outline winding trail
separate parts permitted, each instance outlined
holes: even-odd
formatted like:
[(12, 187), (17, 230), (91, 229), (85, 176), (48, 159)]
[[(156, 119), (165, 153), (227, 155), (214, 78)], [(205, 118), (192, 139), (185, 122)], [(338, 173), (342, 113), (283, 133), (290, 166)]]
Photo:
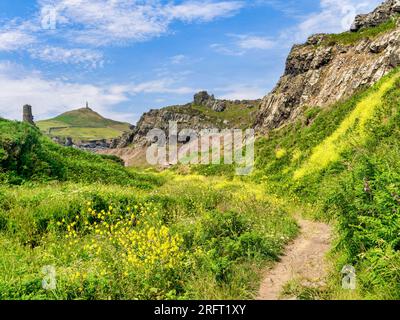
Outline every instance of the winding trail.
[(265, 271), (264, 278), (260, 288), (257, 300), (279, 300), (282, 290), (286, 283), (292, 280), (299, 280), (303, 285), (316, 287), (325, 285), (324, 281), (327, 273), (327, 265), (325, 259), (325, 254), (329, 251), (331, 244), (332, 228), (328, 225), (323, 223), (300, 219), (299, 218), (298, 223), (301, 229), (300, 234), (286, 249), (284, 254), (279, 262), (271, 269)]

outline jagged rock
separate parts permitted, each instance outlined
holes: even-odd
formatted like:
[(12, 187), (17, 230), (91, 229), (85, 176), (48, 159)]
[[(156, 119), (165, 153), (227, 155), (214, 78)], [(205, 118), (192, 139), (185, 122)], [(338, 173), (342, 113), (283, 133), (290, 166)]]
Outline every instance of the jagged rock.
[(373, 53), (381, 53), (388, 45), (388, 43), (384, 43), (380, 42), (381, 43), (372, 43), (369, 47), (370, 51)]
[(399, 66), (400, 66), (400, 47), (398, 50), (391, 53), (389, 57), (389, 63), (391, 67), (395, 68)]
[[(279, 127), (289, 121), (296, 119), (301, 113), (304, 106), (318, 106), (323, 107), (349, 97), (362, 87), (372, 85), (395, 67), (400, 65), (400, 24), (394, 30), (386, 32), (374, 38), (366, 38), (352, 45), (344, 45), (333, 43), (323, 43), (317, 46), (315, 45), (323, 35), (311, 36), (305, 45), (295, 45), (288, 57), (284, 74), (273, 91), (262, 100), (260, 110), (256, 117), (256, 130), (266, 131)], [(388, 12), (394, 12), (395, 1), (387, 1), (368, 18), (369, 24), (377, 23), (387, 16)], [(364, 18), (363, 25), (368, 22)]]
[(319, 45), (324, 39), (326, 35), (327, 34), (321, 33), (320, 34), (316, 34), (309, 37), (306, 42), (307, 45)]
[(215, 99), (214, 95), (209, 95), (207, 91), (202, 91), (194, 95), (194, 104), (199, 106), (203, 106), (212, 107), (215, 101)]
[(393, 6), (393, 10), (396, 12), (400, 13), (400, 0), (396, 0)]
[[(169, 134), (169, 122), (173, 121), (178, 123), (178, 131), (185, 129), (190, 129), (199, 132), (204, 129), (213, 128), (223, 129), (232, 127), (230, 122), (219, 119), (216, 121), (215, 117), (210, 116), (196, 108), (191, 107), (196, 106), (208, 107), (218, 112), (224, 111), (228, 106), (233, 104), (240, 105), (244, 108), (253, 108), (260, 105), (261, 100), (238, 100), (234, 101), (224, 100), (216, 100), (213, 95), (209, 95), (205, 90), (196, 94), (194, 98), (194, 102), (185, 105), (171, 106), (156, 110), (153, 109), (148, 112), (144, 113), (133, 130), (125, 134), (121, 137), (110, 142), (110, 148), (115, 149), (122, 149), (132, 145), (139, 147), (148, 146), (147, 135), (152, 129), (160, 129), (166, 133), (167, 139)], [(212, 105), (209, 104), (212, 100)]]
[(217, 112), (223, 112), (226, 108), (226, 102), (224, 101), (216, 101), (213, 106), (212, 109), (213, 110)]
[(373, 27), (378, 25), (387, 21), (396, 14), (400, 12), (400, 0), (387, 0), (372, 12), (368, 14), (361, 14), (356, 16), (355, 20), (350, 29), (352, 32), (356, 32), (363, 28)]
[[(200, 106), (208, 107), (217, 112), (223, 112), (226, 108), (226, 101), (224, 100), (217, 100), (214, 95), (209, 95), (207, 91), (202, 91), (194, 95), (194, 98), (193, 105)], [(239, 103), (241, 102), (238, 99)]]

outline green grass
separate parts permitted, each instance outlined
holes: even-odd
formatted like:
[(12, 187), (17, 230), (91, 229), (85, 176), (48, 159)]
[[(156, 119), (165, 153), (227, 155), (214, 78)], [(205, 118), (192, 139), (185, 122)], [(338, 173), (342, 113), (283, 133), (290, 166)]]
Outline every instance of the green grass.
[(258, 109), (257, 107), (252, 108), (248, 108), (245, 106), (240, 104), (236, 105), (234, 104), (230, 105), (228, 104), (227, 108), (222, 112), (216, 112), (210, 108), (206, 108), (202, 106), (193, 106), (192, 109), (196, 110), (210, 118), (215, 123), (223, 123), (223, 121), (228, 121), (231, 127), (239, 128), (243, 129), (251, 127), (255, 120), (256, 113)]
[[(399, 254), (400, 210), (400, 177), (398, 169), (400, 165), (400, 89), (399, 70), (395, 70), (370, 89), (363, 91), (347, 101), (339, 103), (325, 110), (312, 109), (304, 114), (303, 119), (280, 130), (271, 133), (269, 138), (258, 141), (257, 171), (253, 176), (254, 180), (269, 187), (270, 192), (277, 193), (289, 201), (293, 199), (298, 203), (305, 205), (315, 218), (332, 221), (336, 224), (337, 236), (331, 255), (335, 267), (331, 273), (329, 289), (309, 291), (306, 289), (288, 285), (287, 292), (295, 292), (307, 299), (313, 296), (329, 299), (400, 299), (400, 258)], [(344, 265), (352, 265), (356, 268), (358, 284), (357, 290), (349, 292), (341, 288), (341, 270)], [(286, 150), (284, 154), (279, 150)]]
[[(306, 299), (400, 299), (400, 81), (398, 68), (380, 80), (377, 84), (327, 108), (305, 108), (303, 115), (297, 121), (258, 140), (256, 144), (256, 170), (252, 176), (239, 178), (233, 175), (233, 167), (221, 165), (193, 166), (186, 173), (182, 167), (159, 173), (124, 168), (117, 158), (100, 156), (56, 145), (34, 128), (26, 124), (0, 119), (0, 299), (252, 299), (257, 292), (261, 268), (274, 264), (286, 244), (297, 235), (298, 229), (291, 213), (303, 210), (308, 217), (333, 222), (336, 228), (336, 236), (330, 257), (333, 265), (327, 287), (309, 289), (294, 281), (286, 285), (284, 293)], [(341, 289), (341, 270), (344, 265), (354, 265), (357, 275), (357, 290), (351, 292)], [(58, 286), (55, 291), (46, 291), (41, 288), (42, 268), (47, 265), (56, 266)], [(201, 112), (192, 107), (191, 112)]]
[(96, 140), (116, 138), (116, 137), (121, 136), (124, 131), (108, 127), (102, 128), (80, 127), (68, 127), (70, 128), (54, 129), (50, 132), (52, 136), (66, 137), (70, 137), (74, 140), (85, 140), (83, 141), (92, 140)]
[[(223, 178), (206, 179), (194, 176), (180, 177), (169, 174), (170, 180), (162, 186), (150, 192), (116, 186), (105, 186), (101, 184), (55, 184), (46, 186), (1, 188), (2, 202), (0, 209), (0, 253), (2, 260), (0, 267), (0, 299), (212, 299), (251, 299), (258, 287), (259, 271), (263, 266), (276, 260), (284, 245), (297, 234), (297, 226), (275, 200), (263, 195), (262, 189), (253, 185), (236, 182), (227, 183)], [(133, 214), (137, 217), (129, 232), (147, 232), (152, 228), (159, 230), (165, 229), (179, 244), (179, 256), (169, 252), (167, 257), (174, 257), (172, 269), (161, 260), (147, 262), (145, 266), (128, 260), (124, 247), (93, 231), (83, 229), (83, 221), (88, 221), (90, 226), (101, 225), (103, 220), (92, 217), (87, 208), (108, 212), (110, 204), (112, 208), (108, 224), (118, 228), (113, 219), (125, 219)], [(42, 268), (47, 265), (55, 266), (57, 273), (57, 290), (46, 291), (41, 288)], [(66, 226), (76, 221), (80, 223), (72, 228), (77, 232), (72, 237)], [(155, 254), (159, 247), (147, 247), (146, 254)], [(130, 247), (128, 253), (137, 254), (134, 247)]]
[(81, 140), (85, 141), (90, 140), (94, 140), (109, 139), (119, 137), (125, 132), (129, 131), (130, 127), (130, 124), (107, 119), (101, 116), (101, 115), (90, 109), (83, 108), (67, 112), (50, 120), (37, 121), (37, 125), (42, 132), (51, 136), (66, 137), (70, 137), (75, 140)]
[(157, 184), (157, 178), (150, 175), (139, 174), (125, 169), (118, 158), (110, 156), (103, 156), (85, 152), (75, 149), (62, 147), (54, 143), (48, 138), (44, 136), (35, 128), (26, 124), (4, 120), (0, 120), (0, 182), (8, 184), (21, 184), (32, 181), (36, 182), (59, 181), (65, 181), (112, 184), (127, 185), (136, 186), (146, 188), (152, 187), (153, 183)]
[(364, 28), (356, 32), (346, 32), (338, 34), (330, 34), (326, 36), (323, 42), (324, 45), (329, 45), (329, 46), (338, 44), (347, 45), (353, 45), (361, 40), (368, 38), (373, 39), (382, 34), (394, 30), (396, 27), (398, 19), (398, 15), (388, 21), (379, 25), (375, 27)]
[(391, 77), (386, 79), (381, 85), (377, 87), (377, 90), (372, 92), (359, 102), (353, 110), (333, 133), (317, 146), (313, 150), (309, 160), (294, 173), (294, 179), (298, 179), (307, 174), (313, 174), (316, 170), (320, 170), (324, 169), (339, 159), (342, 154), (356, 145), (362, 145), (369, 137), (366, 128), (367, 122), (373, 120), (379, 107), (382, 107), (382, 102), (383, 98), (399, 78), (399, 74), (393, 74)]
[[(116, 157), (104, 157), (57, 145), (41, 135), (38, 129), (23, 123), (0, 120), (0, 257), (0, 299), (251, 299), (257, 291), (261, 268), (276, 261), (285, 244), (297, 234), (298, 228), (293, 218), (287, 214), (285, 204), (267, 194), (264, 188), (250, 182), (221, 177), (190, 175), (182, 176), (172, 172), (156, 174), (125, 169)], [(42, 287), (43, 267), (53, 265), (56, 271), (57, 288), (46, 292)]]
[(251, 128), (255, 120), (256, 114), (260, 106), (255, 106), (250, 108), (242, 104), (227, 103), (226, 109), (222, 112), (217, 112), (208, 107), (191, 105), (189, 106), (175, 106), (167, 107), (166, 109), (171, 111), (185, 113), (194, 116), (199, 116), (203, 119), (202, 121), (207, 124), (211, 127), (220, 128), (226, 127), (225, 121), (229, 121), (229, 127), (242, 129)]

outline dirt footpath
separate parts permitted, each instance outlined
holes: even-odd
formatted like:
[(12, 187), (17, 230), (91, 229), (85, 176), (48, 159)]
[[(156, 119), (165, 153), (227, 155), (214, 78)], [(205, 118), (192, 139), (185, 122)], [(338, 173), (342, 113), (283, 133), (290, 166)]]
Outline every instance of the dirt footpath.
[(301, 283), (308, 283), (317, 286), (323, 285), (327, 270), (327, 265), (325, 261), (325, 254), (330, 250), (332, 232), (331, 227), (327, 224), (300, 219), (298, 223), (301, 229), (300, 234), (286, 249), (284, 254), (279, 262), (271, 269), (266, 271), (258, 295), (257, 300), (278, 300), (285, 284), (291, 280), (295, 279), (301, 281)]

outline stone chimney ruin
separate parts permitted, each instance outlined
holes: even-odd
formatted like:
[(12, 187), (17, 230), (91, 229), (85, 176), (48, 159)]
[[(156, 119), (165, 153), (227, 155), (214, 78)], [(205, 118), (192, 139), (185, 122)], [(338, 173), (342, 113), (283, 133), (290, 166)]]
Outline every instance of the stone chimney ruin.
[(28, 105), (24, 105), (23, 108), (23, 122), (30, 123), (28, 124), (35, 125), (34, 120), (34, 118), (32, 112), (32, 106)]

